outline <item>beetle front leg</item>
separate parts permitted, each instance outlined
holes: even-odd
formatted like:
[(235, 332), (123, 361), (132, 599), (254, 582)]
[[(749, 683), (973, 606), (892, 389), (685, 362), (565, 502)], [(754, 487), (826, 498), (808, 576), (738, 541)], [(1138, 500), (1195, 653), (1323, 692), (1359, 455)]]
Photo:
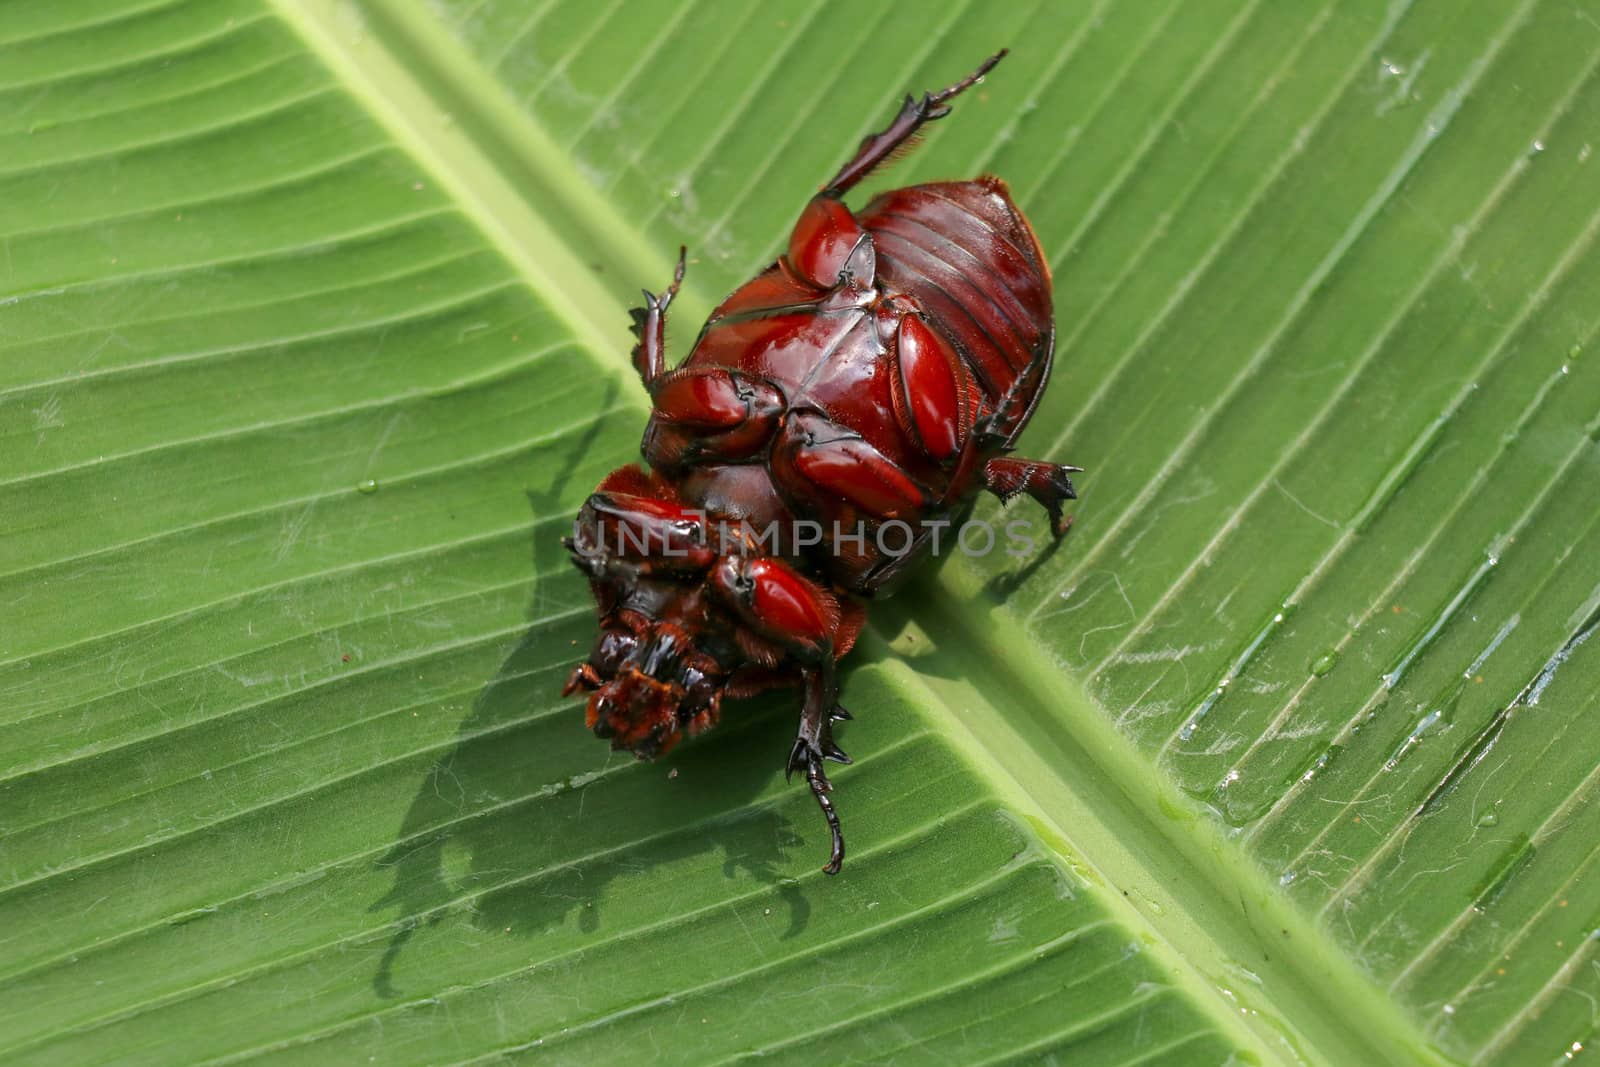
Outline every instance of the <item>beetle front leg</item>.
[(633, 330), (638, 342), (632, 352), (633, 363), (647, 390), (665, 370), (665, 316), (668, 307), (678, 292), (685, 274), (686, 248), (681, 245), (672, 283), (659, 295), (644, 291), (645, 305), (631, 310)]
[(853, 762), (835, 743), (832, 736), (832, 722), (851, 717), (836, 701), (837, 688), (832, 662), (806, 672), (799, 734), (792, 748), (786, 766), (786, 780), (799, 770), (803, 773), (829, 827), (831, 839), (830, 859), (822, 869), (827, 874), (837, 874), (841, 868), (845, 850), (839, 818), (829, 795), (832, 788), (822, 763), (829, 759), (845, 764)]
[(896, 150), (906, 144), (925, 123), (941, 118), (950, 113), (947, 102), (976, 83), (1007, 55), (1008, 50), (1003, 49), (982, 63), (974, 72), (955, 84), (935, 93), (924, 93), (920, 100), (907, 95), (897, 116), (886, 129), (865, 139), (857, 153), (823, 188), (823, 195), (841, 196), (894, 154)]
[(588, 498), (575, 521), (573, 535), (562, 540), (578, 569), (595, 580), (604, 577), (616, 562), (626, 563), (642, 574), (703, 574), (717, 557), (709, 545), (704, 514), (674, 502), (616, 491), (598, 491)]
[(835, 639), (841, 628), (841, 614), (837, 598), (781, 561), (770, 557), (750, 558), (728, 556), (718, 564), (712, 575), (712, 588), (754, 634), (778, 647), (803, 665), (804, 691), (799, 732), (786, 764), (787, 775), (801, 770), (828, 824), (831, 837), (830, 860), (822, 869), (825, 873), (838, 873), (845, 852), (838, 816), (829, 797), (831, 785), (823, 768), (825, 759), (847, 764), (852, 761), (833, 741), (832, 722), (851, 717), (836, 701), (838, 689), (835, 668)]

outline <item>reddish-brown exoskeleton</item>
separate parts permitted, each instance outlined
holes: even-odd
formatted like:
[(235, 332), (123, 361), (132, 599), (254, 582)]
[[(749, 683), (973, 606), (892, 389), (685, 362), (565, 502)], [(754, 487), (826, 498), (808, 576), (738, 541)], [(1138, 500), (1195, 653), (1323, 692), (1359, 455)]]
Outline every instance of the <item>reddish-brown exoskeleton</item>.
[[(996, 177), (897, 188), (852, 214), (841, 198), (1006, 55), (1000, 52), (955, 86), (905, 101), (889, 128), (873, 136), (802, 211), (783, 257), (716, 307), (683, 365), (668, 371), (664, 353), (664, 317), (684, 275), (682, 253), (671, 287), (636, 311), (633, 361), (654, 406), (641, 446), (650, 471), (627, 465), (609, 475), (582, 508), (567, 547), (596, 596), (601, 632), (587, 660), (574, 669), (565, 691), (588, 690), (587, 723), (600, 737), (649, 759), (718, 722), (723, 699), (796, 683), (803, 689), (799, 730), (786, 769), (804, 773), (832, 832), (828, 873), (838, 872), (845, 851), (823, 761), (851, 762), (833, 741), (832, 723), (851, 716), (837, 703), (836, 661), (850, 649), (864, 623), (864, 599), (887, 591), (928, 548), (928, 540), (984, 488), (1004, 499), (1025, 492), (1047, 508), (1057, 537), (1065, 530), (1060, 504), (1075, 495), (1066, 466), (1005, 456), (1031, 414), (1049, 375), (1054, 342), (1048, 263), (1003, 182)], [(880, 535), (890, 523), (906, 531), (888, 552)]]

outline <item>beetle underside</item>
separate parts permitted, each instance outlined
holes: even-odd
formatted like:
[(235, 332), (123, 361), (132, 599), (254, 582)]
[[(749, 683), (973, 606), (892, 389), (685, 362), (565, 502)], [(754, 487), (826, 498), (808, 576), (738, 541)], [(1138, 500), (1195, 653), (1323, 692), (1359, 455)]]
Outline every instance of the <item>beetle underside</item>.
[[(1024, 492), (1045, 506), (1057, 537), (1068, 528), (1060, 506), (1075, 495), (1067, 466), (1006, 456), (1037, 402), (1049, 373), (1053, 335), (1048, 267), (1030, 230), (998, 178), (912, 187), (881, 195), (858, 218), (841, 198), (1004, 57), (1003, 50), (954, 86), (905, 101), (890, 127), (871, 137), (800, 214), (784, 257), (718, 306), (682, 366), (665, 369), (664, 318), (684, 276), (682, 252), (671, 286), (635, 312), (634, 364), (653, 402), (642, 448), (650, 473), (629, 465), (610, 474), (582, 508), (566, 547), (596, 596), (601, 631), (588, 658), (573, 671), (564, 692), (588, 691), (587, 723), (599, 736), (648, 760), (719, 721), (722, 701), (776, 686), (802, 687), (801, 717), (786, 771), (803, 773), (829, 824), (833, 846), (825, 872), (838, 873), (845, 851), (824, 762), (851, 762), (833, 741), (833, 722), (851, 717), (837, 701), (836, 663), (852, 646), (865, 618), (864, 598), (888, 591), (927, 549), (927, 535), (985, 489), (1005, 499)], [(879, 534), (896, 522), (908, 530), (909, 550), (889, 553)], [(804, 522), (831, 532), (808, 543), (792, 533)]]

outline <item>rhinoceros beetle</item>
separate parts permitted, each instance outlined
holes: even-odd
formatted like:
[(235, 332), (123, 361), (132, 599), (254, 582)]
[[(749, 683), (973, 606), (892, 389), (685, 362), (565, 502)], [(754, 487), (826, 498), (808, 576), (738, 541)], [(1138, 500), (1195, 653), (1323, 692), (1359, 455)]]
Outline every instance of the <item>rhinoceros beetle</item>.
[(804, 774), (831, 831), (830, 875), (839, 871), (845, 849), (823, 761), (851, 762), (833, 739), (832, 723), (852, 717), (837, 701), (836, 662), (849, 651), (865, 621), (865, 600), (888, 592), (929, 549), (931, 540), (984, 489), (1004, 500), (1025, 492), (1047, 509), (1057, 538), (1065, 531), (1061, 502), (1076, 498), (1069, 467), (1007, 455), (1037, 404), (1050, 372), (1054, 337), (1050, 269), (1031, 229), (998, 177), (917, 185), (882, 193), (853, 213), (842, 198), (1005, 57), (1003, 50), (950, 88), (906, 100), (886, 130), (873, 135), (802, 210), (780, 258), (716, 307), (681, 366), (666, 369), (665, 317), (684, 276), (682, 249), (671, 285), (635, 310), (632, 361), (653, 405), (641, 446), (649, 471), (628, 464), (609, 474), (582, 507), (565, 546), (592, 586), (601, 630), (590, 654), (571, 674), (563, 694), (588, 691), (586, 723), (598, 736), (647, 760), (717, 723), (724, 701), (780, 685), (802, 687), (800, 726), (785, 769)]

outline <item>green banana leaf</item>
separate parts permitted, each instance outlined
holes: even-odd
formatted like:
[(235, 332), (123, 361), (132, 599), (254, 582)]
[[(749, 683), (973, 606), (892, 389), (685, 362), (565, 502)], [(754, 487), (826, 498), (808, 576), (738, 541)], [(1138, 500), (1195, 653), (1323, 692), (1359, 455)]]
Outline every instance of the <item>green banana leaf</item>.
[[(1001, 5), (719, 0), (9, 0), (0, 15), (0, 1062), (89, 1063), (814, 1062), (1164, 1064), (1582, 1063), (1600, 1018), (1600, 774), (1592, 716), (1600, 712), (1600, 251), (1600, 4), (1590, 0), (1039, 0)], [(1008, 181), (1053, 261), (1058, 321), (1057, 370), (1020, 453), (1088, 467), (1071, 535), (1028, 556), (949, 554), (874, 612), (845, 677), (847, 766), (832, 775), (852, 852), (841, 876), (822, 875), (827, 833), (806, 789), (782, 778), (796, 698), (784, 692), (728, 708), (720, 728), (650, 764), (609, 752), (558, 690), (594, 633), (590, 596), (558, 545), (578, 504), (608, 470), (634, 459), (646, 402), (627, 365), (629, 306), (666, 283), (680, 242), (691, 256), (670, 339), (676, 357), (714, 302), (773, 257), (802, 203), (906, 93), (948, 85), (1002, 45), (1013, 54), (873, 188), (993, 171)]]

